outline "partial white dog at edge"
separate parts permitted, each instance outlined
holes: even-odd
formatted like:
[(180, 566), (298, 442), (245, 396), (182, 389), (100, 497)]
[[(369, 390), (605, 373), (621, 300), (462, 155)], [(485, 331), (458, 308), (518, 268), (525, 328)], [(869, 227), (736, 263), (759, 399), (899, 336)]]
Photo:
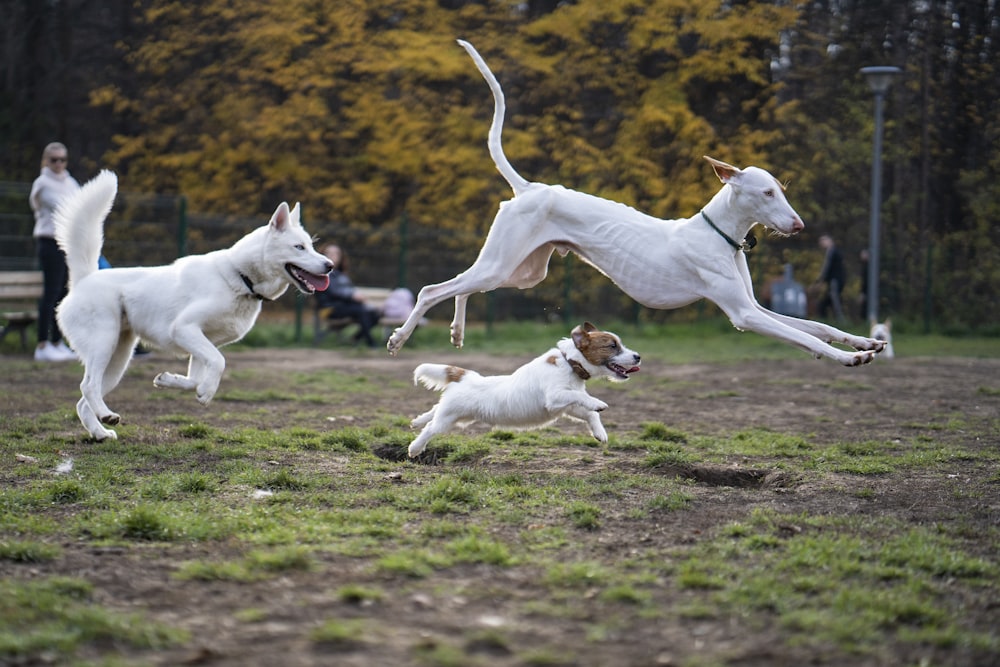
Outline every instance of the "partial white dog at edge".
[[(471, 294), (507, 287), (529, 288), (544, 280), (552, 252), (573, 252), (607, 276), (634, 300), (652, 309), (674, 309), (706, 297), (718, 305), (737, 328), (771, 336), (818, 356), (826, 356), (850, 367), (870, 362), (885, 343), (847, 333), (824, 324), (774, 313), (757, 304), (744, 251), (749, 231), (758, 223), (780, 235), (796, 234), (805, 226), (784, 196), (782, 185), (768, 172), (755, 166), (741, 169), (706, 156), (724, 186), (699, 213), (689, 219), (661, 220), (615, 202), (553, 185), (529, 182), (516, 172), (502, 151), (501, 136), (505, 104), (501, 86), (476, 50), (468, 42), (460, 41), (491, 88), (494, 98), (494, 113), (488, 140), (489, 152), (498, 170), (514, 190), (514, 198), (502, 203), (475, 263), (453, 279), (422, 288), (408, 320), (391, 335), (386, 348), (396, 355), (429, 309), (448, 298), (456, 299), (450, 339), (457, 348), (463, 345), (466, 303)], [(854, 350), (837, 349), (829, 343), (840, 343)]]
[(894, 351), (892, 342), (891, 323), (891, 319), (887, 319), (880, 323), (874, 320), (871, 322), (870, 335), (873, 339), (884, 341), (885, 346), (881, 356), (887, 359), (894, 359)]
[(59, 325), (85, 367), (77, 413), (90, 435), (98, 441), (117, 438), (116, 432), (105, 427), (120, 423), (120, 416), (109, 409), (103, 398), (119, 384), (138, 340), (178, 356), (190, 356), (187, 376), (164, 372), (155, 377), (154, 386), (195, 390), (198, 402), (208, 404), (216, 393), (226, 362), (218, 348), (243, 338), (255, 322), (264, 301), (280, 297), (291, 284), (307, 295), (327, 287), (332, 263), (313, 249), (311, 237), (300, 225), (298, 203), (291, 211), (285, 202), (278, 206), (269, 223), (251, 232), (228, 249), (184, 257), (167, 266), (97, 269), (103, 243), (103, 225), (117, 194), (117, 176), (106, 169), (63, 202), (56, 214), (56, 239), (67, 256), (70, 290), (56, 311)]
[(598, 413), (608, 407), (606, 403), (587, 394), (585, 382), (593, 378), (604, 378), (614, 381), (625, 381), (640, 368), (640, 355), (624, 346), (617, 334), (598, 330), (592, 323), (586, 322), (572, 330), (570, 338), (561, 339), (555, 347), (508, 375), (484, 376), (474, 371), (451, 365), (421, 364), (414, 370), (414, 382), (443, 393), (440, 400), (433, 408), (411, 421), (412, 428), (425, 427), (408, 448), (409, 457), (417, 457), (434, 436), (477, 422), (496, 427), (527, 429), (545, 426), (564, 416), (586, 422), (592, 435), (603, 444), (609, 440)]

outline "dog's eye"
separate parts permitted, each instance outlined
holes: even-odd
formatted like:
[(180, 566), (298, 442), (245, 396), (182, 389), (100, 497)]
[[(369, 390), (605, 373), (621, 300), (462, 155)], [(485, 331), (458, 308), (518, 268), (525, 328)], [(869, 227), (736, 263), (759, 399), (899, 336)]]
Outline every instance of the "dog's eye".
[(298, 250), (303, 251), (305, 250), (305, 248), (304, 244), (297, 244), (293, 247)]
[(773, 189), (769, 189), (764, 192), (765, 197), (772, 198), (776, 195)]

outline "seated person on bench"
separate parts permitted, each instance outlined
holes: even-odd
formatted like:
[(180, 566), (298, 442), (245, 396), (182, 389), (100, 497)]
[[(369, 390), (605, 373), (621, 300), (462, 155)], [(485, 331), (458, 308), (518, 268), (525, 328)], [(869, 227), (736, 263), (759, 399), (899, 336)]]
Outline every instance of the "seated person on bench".
[(348, 260), (346, 255), (338, 245), (330, 244), (323, 249), (323, 253), (330, 259), (334, 266), (330, 274), (330, 285), (325, 291), (316, 293), (320, 315), (330, 320), (348, 318), (357, 322), (360, 328), (353, 340), (357, 342), (363, 340), (368, 347), (376, 347), (370, 330), (378, 323), (381, 313), (377, 310), (372, 308), (356, 297), (356, 289), (348, 274)]

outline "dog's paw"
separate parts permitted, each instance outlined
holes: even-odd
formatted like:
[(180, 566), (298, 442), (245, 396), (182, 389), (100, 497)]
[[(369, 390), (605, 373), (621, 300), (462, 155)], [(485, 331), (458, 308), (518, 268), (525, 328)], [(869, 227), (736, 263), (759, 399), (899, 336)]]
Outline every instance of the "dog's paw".
[(852, 367), (871, 363), (875, 357), (875, 352), (870, 350), (866, 351), (860, 351), (848, 356), (843, 362), (846, 366)]
[(418, 456), (424, 451), (425, 445), (421, 444), (411, 443), (408, 449), (408, 458), (414, 458)]
[(859, 342), (851, 341), (847, 342), (858, 351), (870, 351), (876, 353), (882, 352), (886, 346), (886, 341), (872, 338), (861, 338)]
[(168, 372), (161, 372), (154, 377), (153, 383), (156, 388), (173, 388), (178, 386), (178, 381), (181, 376)]
[(600, 400), (595, 399), (594, 403), (590, 407), (590, 409), (596, 412), (601, 412), (605, 410), (609, 407), (608, 404)]
[(120, 423), (121, 419), (119, 414), (112, 412), (100, 418), (101, 423), (108, 425), (116, 425)]
[(608, 444), (608, 437), (607, 433), (601, 425), (599, 428), (595, 428), (592, 433), (596, 440), (602, 444)]
[(196, 398), (199, 403), (204, 406), (209, 404), (213, 398), (215, 394), (215, 390), (209, 391), (196, 393)]
[(118, 440), (117, 434), (114, 430), (108, 429), (101, 429), (100, 431), (92, 432), (91, 435), (93, 439), (97, 442), (102, 442), (105, 440)]

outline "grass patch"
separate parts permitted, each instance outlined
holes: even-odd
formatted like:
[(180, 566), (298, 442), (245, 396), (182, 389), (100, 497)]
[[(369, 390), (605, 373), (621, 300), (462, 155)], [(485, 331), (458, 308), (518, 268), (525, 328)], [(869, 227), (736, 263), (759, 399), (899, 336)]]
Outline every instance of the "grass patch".
[(93, 603), (93, 585), (79, 578), (52, 577), (30, 582), (0, 581), (0, 659), (8, 659), (17, 665), (27, 656), (38, 655), (45, 651), (48, 655), (67, 657), (88, 646), (95, 650), (106, 644), (122, 644), (138, 649), (164, 648), (186, 640), (186, 633), (161, 624), (150, 622), (137, 615), (128, 615), (111, 612)]
[[(673, 382), (641, 374), (625, 385), (593, 389), (614, 406), (603, 416), (612, 440), (603, 446), (563, 425), (532, 432), (471, 430), (442, 436), (417, 462), (407, 460), (409, 406), (427, 397), (408, 383), (365, 369), (363, 381), (349, 373), (239, 368), (216, 403), (203, 410), (190, 396), (148, 390), (149, 371), (137, 361), (132, 371), (146, 389), (114, 401), (147, 407), (145, 416), (123, 408), (122, 440), (97, 443), (82, 438), (72, 407), (79, 371), (4, 359), (17, 378), (38, 371), (50, 386), (45, 405), (28, 416), (0, 415), (0, 663), (113, 664), (153, 659), (143, 652), (187, 643), (186, 635), (142, 617), (108, 611), (152, 605), (190, 604), (184, 593), (195, 590), (207, 623), (263, 624), (242, 630), (272, 632), (317, 660), (345, 651), (371, 651), (398, 663), (476, 665), (500, 661), (542, 665), (635, 660), (647, 641), (696, 627), (740, 637), (765, 632), (775, 655), (820, 656), (831, 664), (877, 663), (897, 654), (912, 662), (984, 664), (1000, 650), (991, 622), (992, 600), (1000, 596), (996, 529), (987, 518), (998, 486), (990, 381), (978, 380), (963, 396), (927, 399), (932, 414), (905, 416), (891, 432), (871, 409), (849, 429), (833, 415), (792, 426), (759, 418), (729, 426), (720, 412), (706, 417), (677, 414), (662, 393), (684, 392), (689, 406), (710, 393), (706, 377)], [(712, 329), (691, 336), (656, 326), (625, 338), (651, 367), (676, 354), (681, 364), (716, 354)], [(838, 408), (879, 398), (866, 382), (892, 367), (845, 370), (823, 366), (823, 376), (790, 378), (779, 391), (834, 390)], [(719, 329), (727, 347), (704, 373), (732, 374), (729, 358), (768, 358), (754, 339)], [(683, 642), (658, 651), (677, 664), (719, 664), (739, 658), (706, 642), (696, 654)], [(519, 355), (567, 332), (532, 324), (497, 345)], [(410, 358), (453, 355), (440, 328)], [(721, 470), (753, 477), (746, 485), (711, 481)], [(383, 618), (421, 617), (423, 624), (386, 629)], [(552, 645), (540, 647), (523, 633), (523, 618)], [(317, 349), (315, 355), (354, 355), (367, 361), (368, 351)], [(177, 650), (176, 659), (198, 656), (199, 643)], [(75, 462), (70, 475), (53, 472), (67, 457)], [(357, 395), (374, 395), (379, 402), (350, 402)], [(743, 397), (755, 396), (747, 383), (735, 386)], [(773, 359), (796, 354), (779, 344)], [(63, 577), (83, 571), (89, 580)], [(761, 415), (776, 407), (761, 401)]]
[(0, 560), (4, 560), (17, 563), (39, 563), (54, 560), (60, 556), (63, 551), (57, 546), (35, 541), (14, 541), (12, 542), (0, 542)]

